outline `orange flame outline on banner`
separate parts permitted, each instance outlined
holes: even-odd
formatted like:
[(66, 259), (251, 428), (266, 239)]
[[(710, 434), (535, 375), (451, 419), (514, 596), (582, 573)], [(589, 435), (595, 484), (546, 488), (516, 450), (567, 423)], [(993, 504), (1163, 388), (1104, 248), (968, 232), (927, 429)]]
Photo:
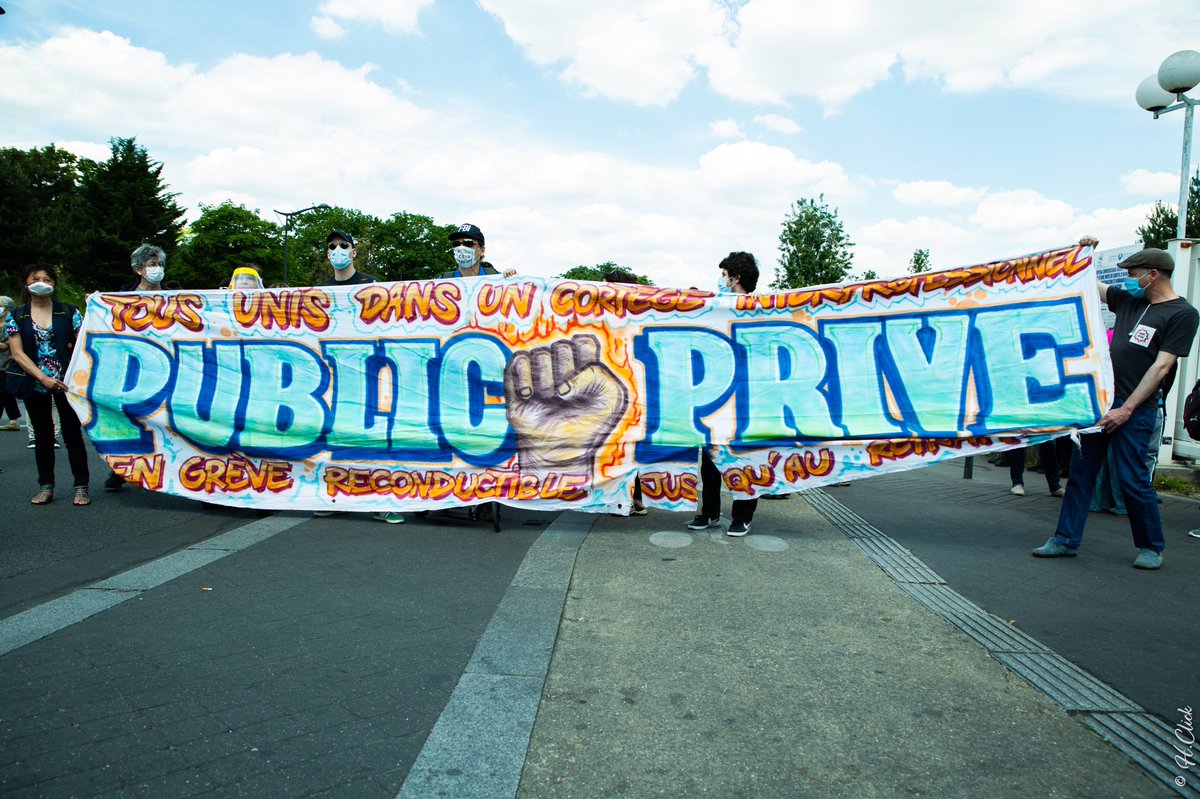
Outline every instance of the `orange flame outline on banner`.
[(989, 287), (1002, 284), (1027, 283), (1066, 276), (1071, 277), (1083, 271), (1092, 264), (1092, 256), (1081, 256), (1084, 247), (1077, 246), (1009, 260), (952, 270), (907, 276), (891, 280), (875, 281), (765, 295), (743, 295), (736, 298), (736, 310), (791, 310), (805, 307), (814, 309), (826, 305), (844, 306), (860, 296), (864, 302), (907, 296), (917, 297), (922, 294), (984, 285)]

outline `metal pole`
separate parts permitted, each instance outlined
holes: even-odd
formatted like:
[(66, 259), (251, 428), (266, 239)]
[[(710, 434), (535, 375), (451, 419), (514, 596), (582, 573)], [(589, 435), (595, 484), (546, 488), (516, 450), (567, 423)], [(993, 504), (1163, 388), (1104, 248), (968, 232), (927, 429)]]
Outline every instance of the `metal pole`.
[(1183, 240), (1186, 236), (1186, 228), (1187, 206), (1190, 185), (1190, 159), (1193, 122), (1193, 113), (1195, 101), (1180, 97), (1186, 103), (1180, 189), (1179, 213), (1176, 238)]
[(289, 254), (288, 243), (290, 227), (290, 223), (291, 215), (286, 215), (285, 220), (284, 257), (284, 266), (283, 281), (285, 285), (290, 285), (288, 280), (289, 270)]

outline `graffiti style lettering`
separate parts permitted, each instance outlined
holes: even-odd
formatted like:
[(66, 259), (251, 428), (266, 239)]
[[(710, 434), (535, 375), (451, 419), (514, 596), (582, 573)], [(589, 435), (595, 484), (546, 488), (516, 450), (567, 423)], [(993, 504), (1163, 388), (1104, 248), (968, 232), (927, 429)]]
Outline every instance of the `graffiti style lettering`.
[(143, 489), (157, 491), (163, 486), (164, 459), (160, 453), (150, 456), (110, 456), (106, 458), (106, 462), (114, 472), (124, 477), (129, 481), (138, 483)]
[(355, 293), (354, 298), (360, 305), (359, 318), (366, 324), (426, 321), (432, 320), (443, 325), (455, 325), (462, 316), (459, 303), (462, 298), (461, 289), (455, 282), (442, 282), (405, 282), (389, 284), (370, 284)]
[(440, 500), (452, 498), (466, 502), (476, 501), (554, 499), (572, 502), (579, 501), (588, 495), (589, 475), (552, 472), (542, 475), (525, 474), (488, 469), (478, 472), (415, 471), (337, 467), (331, 466), (325, 469), (322, 479), (329, 497), (346, 496), (383, 495), (404, 499)]
[(240, 492), (249, 491), (261, 494), (265, 492), (279, 493), (290, 489), (295, 482), (291, 474), (293, 464), (286, 462), (248, 459), (239, 457), (221, 458), (191, 457), (182, 464), (179, 472), (180, 484), (189, 490), (211, 494), (215, 492)]
[(707, 299), (713, 296), (710, 292), (674, 289), (660, 289), (655, 287), (625, 284), (609, 284), (577, 283), (568, 281), (557, 284), (551, 295), (550, 306), (555, 313), (565, 316), (598, 317), (607, 315), (622, 318), (656, 312), (664, 313), (693, 311), (703, 307)]
[(181, 293), (138, 295), (102, 294), (100, 300), (112, 310), (112, 330), (116, 332), (153, 330), (168, 330), (177, 324), (192, 332), (201, 332), (204, 328), (201, 314), (205, 306), (203, 298), (197, 294)]
[(691, 503), (697, 502), (698, 496), (698, 477), (693, 474), (675, 474), (667, 472), (640, 472), (640, 478), (643, 494), (647, 499), (658, 500), (681, 501)]
[(260, 327), (265, 330), (308, 329), (317, 332), (323, 332), (328, 329), (330, 322), (329, 312), (331, 301), (327, 293), (315, 288), (297, 290), (234, 292), (232, 306), (234, 318), (242, 328)]
[(519, 283), (486, 281), (480, 288), (477, 303), (478, 311), (487, 316), (500, 315), (507, 319), (515, 316), (525, 320), (529, 317), (538, 286), (530, 282)]
[(152, 489), (246, 506), (374, 510), (453, 506), (493, 501), (596, 511), (628, 506), (631, 476), (639, 473), (645, 499), (660, 508), (686, 509), (697, 500), (696, 450), (710, 446), (726, 487), (740, 497), (757, 497), (1049, 438), (1095, 422), (1114, 397), (1088, 250), (1073, 248), (968, 269), (759, 297), (717, 298), (708, 292), (568, 281), (437, 281), (248, 293), (94, 295), (64, 383), (97, 449), (121, 474)]

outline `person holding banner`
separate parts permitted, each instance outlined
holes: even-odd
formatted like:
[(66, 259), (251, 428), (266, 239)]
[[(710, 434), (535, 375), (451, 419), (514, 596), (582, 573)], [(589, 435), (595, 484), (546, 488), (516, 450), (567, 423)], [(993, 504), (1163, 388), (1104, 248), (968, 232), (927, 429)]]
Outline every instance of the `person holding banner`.
[(333, 275), (318, 285), (323, 287), (364, 284), (377, 282), (376, 277), (356, 271), (354, 260), (357, 254), (353, 237), (348, 233), (338, 230), (333, 230), (327, 237), (326, 245), (327, 257), (334, 270)]
[[(165, 276), (166, 253), (162, 248), (144, 242), (131, 253), (131, 268), (137, 278), (117, 289), (121, 292), (144, 291), (157, 291), (162, 289)], [(122, 490), (126, 482), (124, 476), (111, 469), (103, 484), (105, 491), (114, 492)]]
[[(326, 244), (327, 257), (334, 270), (333, 275), (318, 285), (324, 287), (332, 287), (364, 284), (377, 282), (375, 277), (356, 270), (354, 260), (357, 255), (353, 237), (345, 231), (332, 230), (327, 237)], [(381, 512), (372, 512), (372, 519), (390, 524), (403, 524), (406, 520), (400, 512)], [(313, 514), (320, 517), (334, 515), (336, 511), (317, 511)], [(262, 288), (261, 279), (258, 287)]]
[(161, 248), (154, 245), (144, 243), (135, 249), (131, 255), (131, 267), (137, 278), (131, 282), (120, 287), (119, 291), (123, 292), (134, 291), (156, 291), (162, 289), (167, 258), (165, 251)]
[[(1097, 475), (1109, 452), (1113, 454), (1114, 475), (1123, 495), (1134, 542), (1139, 552), (1132, 566), (1150, 570), (1160, 568), (1165, 544), (1157, 500), (1145, 462), (1161, 392), (1170, 391), (1178, 358), (1188, 355), (1200, 321), (1197, 310), (1175, 292), (1170, 283), (1175, 261), (1167, 251), (1149, 247), (1127, 258), (1122, 264), (1128, 273), (1122, 288), (1097, 282), (1100, 296), (1116, 317), (1110, 348), (1113, 369), (1115, 402), (1097, 423), (1101, 431), (1083, 435), (1071, 463), (1070, 476), (1055, 534), (1031, 553), (1037, 558), (1075, 557), (1081, 543)], [(1094, 247), (1098, 242), (1088, 236), (1079, 244)]]
[[(702, 447), (700, 472), (702, 484), (700, 513), (687, 525), (689, 529), (697, 530), (720, 526), (720, 505), (722, 477), (708, 450)], [(716, 290), (719, 295), (748, 294), (756, 288), (759, 275), (759, 270), (754, 256), (747, 252), (732, 252), (719, 263), (720, 274)], [(732, 504), (731, 522), (725, 534), (734, 537), (743, 537), (749, 533), (758, 499), (735, 499)]]
[(30, 392), (24, 398), (27, 416), (35, 435), (35, 460), (37, 465), (39, 489), (31, 501), (34, 505), (45, 505), (53, 500), (55, 480), (55, 446), (52, 408), (57, 408), (63, 437), (74, 479), (74, 506), (85, 506), (91, 503), (88, 492), (89, 473), (86, 449), (80, 423), (66, 396), (67, 387), (62, 381), (83, 321), (78, 309), (71, 305), (52, 300), (57, 280), (56, 270), (48, 264), (30, 264), (23, 269), (23, 304), (18, 306), (5, 324), (12, 359), (33, 381)]
[[(444, 273), (439, 278), (450, 279), (501, 274), (492, 264), (483, 260), (485, 252), (485, 239), (480, 229), (472, 223), (464, 223), (456, 228), (450, 235), (451, 250), (458, 268)], [(517, 274), (516, 269), (510, 268), (503, 272), (502, 277), (510, 277)]]

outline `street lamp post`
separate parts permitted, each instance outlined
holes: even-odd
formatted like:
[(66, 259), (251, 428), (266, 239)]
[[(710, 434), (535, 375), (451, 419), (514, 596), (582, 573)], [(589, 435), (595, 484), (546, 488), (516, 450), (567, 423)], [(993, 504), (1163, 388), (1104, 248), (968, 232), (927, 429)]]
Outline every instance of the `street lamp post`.
[(285, 218), (284, 255), (284, 267), (283, 282), (288, 285), (289, 265), (289, 237), (292, 217), (314, 210), (329, 210), (330, 206), (326, 204), (322, 203), (294, 211), (286, 212), (275, 210), (275, 213)]
[[(1197, 281), (1190, 264), (1189, 244), (1186, 240), (1190, 174), (1190, 163), (1194, 108), (1200, 101), (1188, 97), (1186, 93), (1200, 84), (1200, 53), (1191, 50), (1176, 52), (1163, 61), (1157, 73), (1143, 80), (1135, 94), (1138, 104), (1157, 118), (1164, 113), (1184, 108), (1185, 118), (1180, 181), (1176, 246), (1168, 245), (1177, 263), (1175, 287), (1193, 305), (1197, 304)], [(1194, 445), (1187, 436), (1182, 424), (1185, 394), (1197, 374), (1197, 350), (1194, 342), (1190, 354), (1181, 364), (1176, 381), (1164, 403), (1164, 434), (1152, 448), (1159, 461), (1169, 461), (1177, 453), (1182, 456), (1195, 456)]]
[(1194, 108), (1200, 101), (1189, 97), (1185, 94), (1200, 83), (1200, 52), (1186, 50), (1174, 53), (1163, 61), (1157, 73), (1144, 79), (1136, 91), (1136, 100), (1142, 108), (1153, 113), (1155, 120), (1159, 115), (1183, 108), (1185, 112), (1184, 134), (1181, 170), (1179, 211), (1176, 239), (1185, 239), (1190, 170), (1190, 159)]

